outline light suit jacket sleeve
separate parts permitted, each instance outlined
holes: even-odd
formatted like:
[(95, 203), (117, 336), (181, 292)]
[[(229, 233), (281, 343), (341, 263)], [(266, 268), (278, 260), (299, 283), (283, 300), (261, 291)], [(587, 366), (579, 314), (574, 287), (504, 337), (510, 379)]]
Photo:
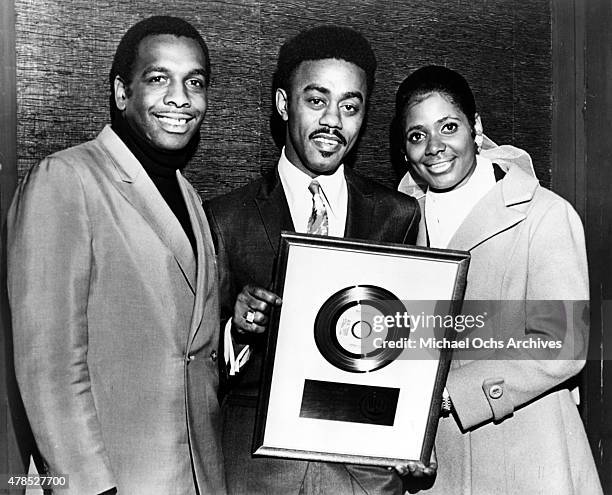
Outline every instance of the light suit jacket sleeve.
[(17, 378), (39, 448), (54, 472), (68, 474), (71, 487), (81, 487), (84, 493), (102, 492), (116, 485), (103, 441), (99, 420), (91, 391), (90, 377), (86, 359), (88, 346), (88, 327), (86, 313), (88, 302), (91, 272), (91, 238), (83, 187), (78, 172), (69, 164), (50, 157), (44, 160), (27, 175), (17, 192), (8, 216), (8, 286), (10, 299), (16, 303), (11, 305), (14, 333), (14, 351)]

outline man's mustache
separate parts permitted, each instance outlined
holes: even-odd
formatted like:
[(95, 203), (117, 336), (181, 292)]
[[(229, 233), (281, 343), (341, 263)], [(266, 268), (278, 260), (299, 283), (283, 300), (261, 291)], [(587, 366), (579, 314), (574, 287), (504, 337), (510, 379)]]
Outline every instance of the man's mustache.
[(347, 145), (347, 141), (341, 133), (336, 129), (331, 130), (327, 128), (321, 128), (316, 130), (309, 135), (309, 139), (313, 139), (316, 135), (326, 135), (335, 137), (345, 146)]

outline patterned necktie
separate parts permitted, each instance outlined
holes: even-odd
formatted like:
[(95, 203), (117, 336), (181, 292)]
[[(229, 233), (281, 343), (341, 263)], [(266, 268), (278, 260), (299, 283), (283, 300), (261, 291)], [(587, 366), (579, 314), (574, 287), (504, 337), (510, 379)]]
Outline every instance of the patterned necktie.
[(313, 206), (311, 215), (308, 222), (307, 232), (310, 234), (324, 235), (328, 235), (328, 220), (326, 208), (321, 195), (321, 188), (319, 183), (314, 179), (310, 184), (308, 188), (312, 194)]

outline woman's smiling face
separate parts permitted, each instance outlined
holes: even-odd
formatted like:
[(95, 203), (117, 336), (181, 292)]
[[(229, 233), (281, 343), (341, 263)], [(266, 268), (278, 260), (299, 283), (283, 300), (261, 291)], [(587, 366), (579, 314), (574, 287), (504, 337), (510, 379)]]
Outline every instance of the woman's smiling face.
[[(472, 128), (466, 115), (444, 93), (432, 92), (408, 103), (403, 113), (404, 147), (407, 159), (432, 189), (447, 190), (463, 186), (472, 173), (476, 164), (476, 154)], [(476, 115), (476, 127), (481, 128), (480, 118)]]

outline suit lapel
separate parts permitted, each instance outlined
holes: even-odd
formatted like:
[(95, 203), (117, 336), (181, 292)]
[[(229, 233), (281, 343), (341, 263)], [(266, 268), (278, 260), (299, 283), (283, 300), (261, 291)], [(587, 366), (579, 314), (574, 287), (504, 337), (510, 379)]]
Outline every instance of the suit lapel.
[(192, 190), (181, 174), (177, 172), (177, 177), (188, 211), (197, 246), (197, 271), (195, 291), (195, 301), (188, 341), (188, 348), (190, 347), (198, 331), (203, 316), (205, 303), (210, 296), (210, 290), (216, 290), (215, 282), (217, 278), (216, 268), (213, 261), (215, 257), (214, 249), (212, 245), (209, 227), (204, 215), (199, 198)]
[(424, 194), (418, 198), (419, 208), (422, 213), (420, 217), (419, 224), (419, 228), (417, 236), (416, 245), (429, 247), (429, 241), (426, 222), (425, 219), (425, 200), (426, 196)]
[(496, 186), (473, 208), (449, 242), (448, 249), (470, 250), (498, 233), (511, 227), (525, 218), (524, 213), (507, 208), (501, 200), (501, 187)]
[(344, 237), (350, 238), (367, 239), (371, 231), (371, 223), (373, 218), (375, 218), (375, 203), (365, 189), (364, 184), (360, 184), (357, 177), (349, 168), (345, 167), (345, 176), (347, 184), (348, 197), (347, 214)]
[(114, 184), (123, 196), (142, 216), (156, 233), (161, 240), (173, 254), (193, 291), (195, 292), (196, 272), (196, 260), (188, 238), (178, 220), (138, 161), (116, 134), (107, 125), (97, 138), (114, 162), (115, 169)]
[(280, 236), (282, 230), (294, 231), (295, 230), (284, 191), (278, 174), (277, 167), (266, 176), (255, 199), (256, 204), (271, 247), (275, 255), (277, 254), (278, 245)]

